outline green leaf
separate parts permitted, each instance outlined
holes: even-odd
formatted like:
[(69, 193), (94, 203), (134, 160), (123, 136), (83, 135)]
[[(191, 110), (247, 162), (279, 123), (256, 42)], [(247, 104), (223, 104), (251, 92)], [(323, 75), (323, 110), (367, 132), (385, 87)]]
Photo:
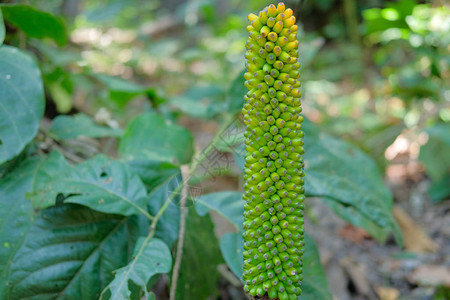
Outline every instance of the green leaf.
[(42, 39), (47, 37), (52, 39), (60, 46), (67, 44), (67, 36), (65, 26), (62, 20), (49, 13), (37, 10), (31, 6), (25, 5), (1, 5), (0, 7), (6, 21), (15, 26), (21, 30), (30, 37)]
[(203, 195), (196, 198), (195, 206), (198, 213), (202, 216), (206, 214), (211, 209), (215, 211), (230, 221), (237, 229), (241, 228), (244, 220), (243, 214), (244, 212), (244, 201), (242, 201), (242, 193), (238, 192), (227, 191), (225, 192), (219, 192)]
[[(179, 191), (177, 192), (172, 201), (161, 216), (155, 230), (155, 236), (162, 240), (170, 247), (172, 247), (178, 237), (179, 228), (180, 210), (178, 205), (180, 197)], [(176, 191), (181, 181), (181, 174), (177, 176), (173, 176), (153, 190), (148, 197), (147, 204), (148, 210), (152, 215), (156, 215), (160, 210), (164, 204), (172, 194), (172, 193)]]
[(33, 183), (31, 191), (38, 189), (40, 185), (44, 185), (48, 182), (59, 176), (59, 174), (67, 171), (71, 169), (70, 165), (65, 159), (63, 155), (57, 151), (52, 151), (42, 162), (39, 167), (34, 173)]
[(171, 105), (177, 108), (187, 115), (197, 118), (211, 118), (227, 110), (227, 108), (222, 100), (224, 92), (218, 86), (212, 85), (206, 86), (195, 86), (189, 89), (182, 95), (172, 97), (170, 100)]
[(358, 227), (363, 228), (373, 237), (382, 242), (388, 237), (389, 231), (384, 228), (379, 226), (371, 220), (365, 216), (359, 213), (355, 207), (346, 205), (328, 198), (322, 198), (322, 201), (328, 206), (340, 217), (350, 223)]
[(244, 75), (246, 71), (244, 68), (233, 81), (229, 90), (227, 94), (228, 112), (232, 113), (236, 113), (241, 111), (244, 104), (244, 97), (248, 90), (247, 89), (244, 84), (245, 80), (244, 79)]
[(227, 233), (222, 236), (220, 240), (220, 246), (221, 252), (225, 261), (231, 270), (238, 278), (242, 280), (243, 270), (243, 246), (244, 242), (242, 236), (242, 231), (237, 233)]
[(143, 94), (147, 92), (148, 88), (142, 86), (136, 83), (122, 79), (123, 78), (111, 76), (103, 74), (94, 74), (94, 77), (104, 84), (108, 89), (110, 98), (117, 103), (122, 106), (135, 97)]
[(27, 234), (22, 246), (15, 256), (12, 263), (10, 280), (8, 284), (10, 291), (10, 299), (23, 299), (27, 298), (40, 299), (98, 299), (102, 288), (112, 279), (114, 270), (127, 264), (129, 257), (129, 250), (133, 248), (139, 232), (137, 226), (138, 217), (126, 218), (119, 216), (99, 213), (78, 205), (65, 204), (58, 206), (52, 207), (42, 211), (39, 217), (34, 223)]
[[(69, 113), (71, 109), (72, 110), (74, 104), (72, 99), (72, 95), (64, 88), (60, 82), (55, 83), (51, 82), (53, 83), (48, 83), (46, 84), (46, 88), (49, 92), (51, 96), (52, 100), (56, 106), (56, 111), (61, 114)], [(48, 78), (44, 78), (44, 83), (45, 81)]]
[(6, 30), (5, 32), (5, 27), (2, 14), (1, 9), (0, 10), (0, 47), (3, 43), (5, 38), (5, 36)]
[(123, 137), (119, 146), (119, 152), (125, 159), (130, 160), (138, 159), (164, 161), (179, 164), (186, 164), (191, 160), (193, 153), (193, 138), (189, 131), (182, 127), (168, 122), (160, 116), (154, 113), (148, 113), (139, 116), (132, 121), (130, 123), (126, 129)]
[(0, 164), (11, 159), (20, 153), (25, 147), (34, 137), (37, 133), (40, 121), (43, 115), (45, 106), (44, 93), (40, 71), (34, 61), (26, 54), (13, 47), (4, 45), (0, 47), (0, 156)]
[(43, 162), (43, 158), (38, 157), (34, 157), (23, 162), (5, 177), (0, 180), (0, 274), (0, 295), (7, 297), (7, 282), (13, 257), (23, 243), (24, 237), (31, 225), (35, 216), (34, 215), (30, 201), (26, 199), (25, 193), (31, 189), (35, 176), (35, 172)]
[(191, 300), (216, 298), (217, 294), (217, 287), (219, 275), (217, 269), (217, 267), (222, 261), (216, 236), (213, 229), (214, 225), (209, 215), (202, 217), (198, 216), (195, 209), (189, 209), (187, 219), (185, 237), (183, 247), (183, 253), (176, 293), (176, 299), (185, 300)]
[(37, 181), (35, 190), (30, 196), (35, 207), (41, 208), (53, 205), (61, 199), (67, 203), (78, 203), (89, 207), (92, 209), (106, 213), (114, 213), (128, 216), (134, 214), (142, 214), (149, 216), (145, 207), (145, 199), (147, 195), (145, 188), (138, 176), (124, 163), (112, 160), (103, 155), (99, 155), (80, 164), (46, 178)]
[(429, 195), (432, 201), (434, 202), (438, 202), (445, 199), (449, 196), (450, 196), (450, 174), (447, 174), (449, 175), (443, 177), (440, 181), (433, 181), (430, 186), (428, 190)]
[(173, 163), (166, 162), (147, 160), (133, 160), (127, 162), (130, 167), (137, 173), (143, 182), (149, 192), (169, 179), (180, 172), (179, 167), (172, 164)]
[[(360, 213), (366, 219), (371, 221), (371, 225), (363, 228), (373, 233), (384, 231), (381, 236), (373, 236), (383, 242), (388, 232), (393, 232), (399, 244), (403, 243), (401, 232), (392, 214), (392, 195), (390, 191), (385, 185), (374, 161), (355, 146), (321, 132), (310, 122), (305, 120), (303, 128), (305, 135), (305, 153), (304, 157), (306, 170), (305, 183), (306, 196), (320, 197), (339, 202), (342, 205), (354, 208), (345, 212), (346, 220), (357, 226), (365, 226), (370, 223), (361, 221)], [(344, 215), (342, 210), (334, 210)], [(377, 227), (375, 231), (373, 225)]]
[(433, 180), (438, 181), (450, 173), (450, 154), (450, 123), (439, 123), (426, 130), (428, 137), (428, 142), (420, 148), (419, 158), (425, 165), (427, 173)]
[(82, 113), (80, 113), (72, 116), (60, 115), (53, 120), (49, 133), (54, 135), (61, 140), (77, 138), (77, 137), (82, 136), (96, 138), (111, 136), (114, 137), (120, 137), (124, 132), (120, 129), (116, 129), (101, 125), (95, 123), (93, 119)]
[(147, 237), (147, 238), (140, 237), (137, 243), (133, 255), (133, 260), (126, 266), (116, 271), (114, 279), (105, 289), (102, 293), (101, 299), (106, 299), (106, 292), (109, 291), (111, 295), (109, 299), (129, 299), (130, 294), (131, 294), (128, 288), (128, 280), (132, 281), (146, 291), (146, 285), (152, 275), (164, 273), (168, 273), (170, 271), (172, 263), (172, 259), (170, 251), (166, 244), (159, 239)]
[(420, 148), (419, 160), (421, 160), (425, 166), (427, 174), (431, 177), (432, 181), (431, 185), (429, 188), (428, 192), (432, 201), (437, 202), (444, 199), (450, 195), (450, 162), (449, 158), (450, 148), (450, 123), (439, 123), (428, 129), (425, 131), (428, 135), (428, 142)]
[(302, 286), (302, 295), (297, 299), (302, 300), (332, 300), (333, 298), (331, 292), (330, 292), (326, 275), (321, 264), (319, 254), (316, 246), (314, 240), (310, 236), (306, 234), (305, 237), (304, 261), (303, 265), (304, 273), (304, 280)]

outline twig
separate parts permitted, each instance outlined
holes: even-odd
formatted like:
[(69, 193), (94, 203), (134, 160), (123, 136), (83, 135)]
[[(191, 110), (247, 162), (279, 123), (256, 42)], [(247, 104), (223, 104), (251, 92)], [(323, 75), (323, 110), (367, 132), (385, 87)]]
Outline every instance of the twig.
[[(184, 239), (184, 237), (186, 226), (186, 218), (188, 210), (186, 206), (187, 196), (187, 189), (188, 185), (184, 184), (181, 191), (180, 208), (180, 220), (178, 240), (176, 258), (173, 269), (172, 276), (170, 292), (170, 300), (175, 300), (176, 291), (177, 283), (179, 275), (179, 271), (182, 259)], [(189, 175), (189, 170), (187, 166), (182, 166), (181, 169), (183, 182), (188, 179)]]
[(18, 32), (19, 42), (19, 47), (21, 50), (25, 50), (26, 48), (27, 40), (26, 42), (26, 37), (25, 33), (24, 33), (21, 31)]
[(230, 271), (226, 264), (222, 264), (217, 267), (218, 272), (222, 275), (222, 277), (234, 286), (237, 287), (242, 288), (242, 282), (237, 278), (235, 274)]

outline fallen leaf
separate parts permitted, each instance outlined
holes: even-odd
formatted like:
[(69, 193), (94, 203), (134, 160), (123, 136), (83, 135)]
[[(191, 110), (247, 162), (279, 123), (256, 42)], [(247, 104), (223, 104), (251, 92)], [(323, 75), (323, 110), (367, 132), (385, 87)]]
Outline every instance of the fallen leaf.
[(350, 241), (358, 244), (362, 242), (362, 241), (366, 239), (371, 238), (370, 236), (364, 229), (356, 227), (352, 225), (347, 223), (345, 226), (338, 231), (338, 235)]
[(349, 258), (344, 258), (339, 261), (341, 266), (342, 266), (347, 274), (354, 285), (358, 294), (365, 296), (365, 298), (370, 300), (377, 299), (376, 295), (367, 279), (365, 269), (362, 265), (356, 263)]
[(407, 278), (411, 283), (420, 285), (424, 285), (437, 286), (442, 285), (450, 288), (450, 268), (445, 266), (427, 265), (421, 265), (412, 272)]
[(399, 296), (399, 292), (396, 288), (379, 286), (375, 288), (376, 292), (381, 300), (397, 300)]
[(393, 209), (393, 214), (401, 229), (403, 234), (404, 244), (405, 249), (409, 251), (418, 253), (429, 252), (433, 253), (439, 250), (438, 245), (428, 237), (426, 233), (417, 225), (415, 223), (411, 217), (399, 207), (395, 206)]

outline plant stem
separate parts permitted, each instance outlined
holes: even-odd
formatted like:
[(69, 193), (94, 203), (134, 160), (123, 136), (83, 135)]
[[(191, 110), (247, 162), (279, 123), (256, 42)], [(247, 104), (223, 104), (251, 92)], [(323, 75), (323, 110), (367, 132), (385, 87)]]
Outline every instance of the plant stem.
[(219, 137), (233, 121), (235, 116), (230, 115), (218, 130), (218, 134), (214, 137), (211, 143), (202, 151), (200, 156), (198, 159), (194, 159), (190, 167), (184, 164), (181, 168), (182, 180), (174, 192), (172, 192), (170, 196), (163, 205), (154, 217), (149, 229), (149, 233), (147, 239), (151, 238), (154, 236), (157, 224), (159, 220), (175, 197), (181, 190), (180, 209), (180, 223), (177, 248), (177, 256), (174, 264), (170, 292), (170, 300), (174, 300), (175, 298), (176, 289), (182, 257), (185, 230), (187, 213), (186, 203), (188, 195), (187, 187), (188, 187), (189, 176), (194, 173), (197, 168), (203, 161), (216, 142)]
[[(179, 271), (182, 259), (183, 251), (184, 237), (186, 226), (186, 218), (188, 210), (186, 206), (187, 196), (187, 186), (184, 184), (181, 192), (180, 207), (180, 220), (178, 240), (176, 258), (174, 265), (172, 274), (172, 278), (170, 292), (170, 300), (175, 300), (176, 291), (177, 283), (179, 275)], [(187, 179), (189, 175), (189, 171), (187, 166), (182, 166), (182, 174), (183, 182)]]
[(344, 0), (344, 11), (347, 25), (347, 29), (350, 36), (351, 41), (356, 45), (360, 46), (360, 41), (357, 29), (358, 25), (356, 4), (354, 0)]

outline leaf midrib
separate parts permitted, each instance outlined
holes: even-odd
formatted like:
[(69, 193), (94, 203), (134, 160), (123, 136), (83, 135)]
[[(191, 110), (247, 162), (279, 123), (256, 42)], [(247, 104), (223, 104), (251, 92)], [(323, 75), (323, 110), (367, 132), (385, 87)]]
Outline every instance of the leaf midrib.
[[(126, 202), (130, 204), (137, 209), (137, 210), (145, 215), (147, 214), (148, 216), (148, 212), (126, 197), (120, 194), (119, 194), (112, 190), (108, 189), (102, 185), (93, 183), (89, 181), (79, 179), (69, 178), (59, 178), (56, 180), (51, 181), (51, 185), (55, 182), (65, 182), (69, 183), (72, 182), (77, 183), (81, 183), (95, 187), (105, 191), (107, 193), (116, 196)], [(83, 193), (80, 194), (83, 195)]]

